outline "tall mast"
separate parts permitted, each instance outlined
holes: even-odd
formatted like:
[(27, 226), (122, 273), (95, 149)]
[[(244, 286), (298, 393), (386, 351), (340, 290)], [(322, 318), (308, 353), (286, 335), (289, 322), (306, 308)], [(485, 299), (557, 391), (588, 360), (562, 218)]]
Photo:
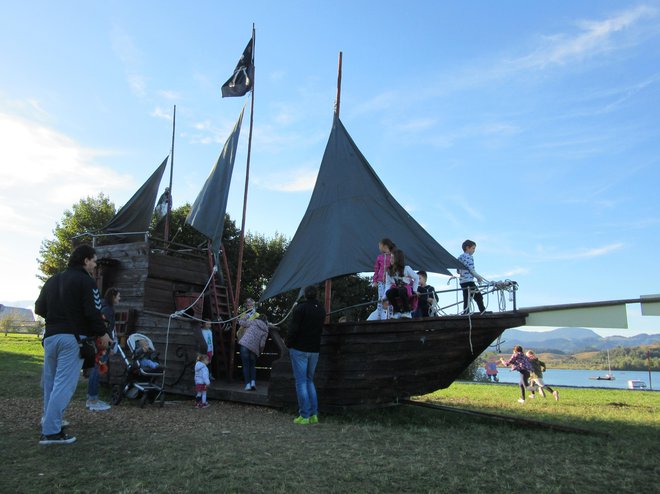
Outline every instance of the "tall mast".
[(168, 192), (167, 203), (167, 208), (165, 221), (164, 234), (164, 240), (167, 242), (169, 239), (170, 222), (171, 218), (172, 196), (173, 175), (174, 153), (175, 130), (176, 110), (176, 105), (174, 105), (173, 110), (173, 124), (171, 145), (170, 160), (170, 175)]
[(255, 43), (256, 45), (255, 31), (255, 27), (253, 23), (252, 40), (252, 61), (253, 73), (250, 118), (247, 158), (243, 208), (241, 229), (239, 247), (234, 304), (234, 310), (237, 314), (240, 294), (243, 256), (244, 251), (245, 231), (248, 191), (251, 154), (251, 149), (253, 130), (254, 100), (255, 88), (255, 78), (256, 69), (254, 65)]
[[(342, 67), (342, 53), (340, 50), (338, 61), (337, 93), (336, 98), (335, 109), (334, 113), (336, 118), (339, 118), (340, 112), (341, 89)], [(325, 280), (325, 300), (326, 322), (327, 324), (330, 320), (331, 305), (332, 291), (332, 279)]]

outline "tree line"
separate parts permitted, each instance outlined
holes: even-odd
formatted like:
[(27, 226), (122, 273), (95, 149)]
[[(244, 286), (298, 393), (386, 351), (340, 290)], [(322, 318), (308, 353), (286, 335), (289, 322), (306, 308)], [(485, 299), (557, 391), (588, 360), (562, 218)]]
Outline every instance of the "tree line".
[[(115, 206), (108, 196), (101, 193), (94, 197), (89, 196), (81, 199), (65, 211), (53, 230), (53, 237), (42, 241), (37, 260), (40, 273), (36, 276), (42, 282), (66, 268), (69, 254), (74, 247), (82, 243), (91, 243), (91, 232), (99, 232), (116, 214)], [(278, 232), (272, 237), (248, 231), (245, 236), (241, 290), (239, 300), (243, 301), (248, 297), (258, 300), (287, 250), (291, 240)], [(375, 299), (375, 294), (367, 278), (354, 274), (333, 279), (332, 311), (362, 304)], [(170, 240), (180, 244), (196, 247), (205, 247), (207, 243), (206, 237), (187, 224), (185, 220), (192, 206), (187, 203), (172, 210), (170, 225)], [(222, 242), (228, 261), (230, 278), (235, 281), (240, 239), (240, 230), (233, 219), (226, 213)], [(275, 322), (287, 314), (298, 296), (297, 290), (260, 302), (260, 310)], [(373, 307), (363, 305), (332, 316), (335, 320), (344, 315), (350, 320), (364, 320)], [(148, 234), (156, 238), (163, 237), (164, 222), (154, 214)], [(96, 244), (111, 243), (112, 239), (98, 236)], [(320, 299), (324, 296), (324, 287), (320, 284)]]
[[(609, 364), (613, 370), (634, 370), (641, 371), (648, 370), (648, 359), (647, 355), (650, 354), (650, 362), (652, 371), (660, 369), (660, 343), (655, 344), (635, 347), (618, 347), (609, 350)], [(607, 351), (603, 350), (596, 353), (569, 355), (556, 355), (544, 354), (544, 360), (549, 367), (559, 368), (578, 369), (608, 370), (608, 362)]]

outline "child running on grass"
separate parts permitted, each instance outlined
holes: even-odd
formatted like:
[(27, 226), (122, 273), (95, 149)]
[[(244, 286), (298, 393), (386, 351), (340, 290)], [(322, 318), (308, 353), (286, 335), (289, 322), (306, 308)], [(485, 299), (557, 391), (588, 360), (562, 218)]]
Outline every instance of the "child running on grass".
[(521, 396), (518, 400), (519, 403), (525, 403), (525, 390), (529, 385), (529, 377), (532, 370), (532, 366), (529, 360), (523, 352), (522, 346), (516, 345), (513, 350), (513, 352), (509, 360), (505, 362), (503, 358), (500, 358), (501, 363), (505, 366), (511, 366), (511, 369), (520, 372), (520, 382), (519, 384), (521, 392)]
[(552, 394), (557, 402), (559, 399), (559, 395), (557, 390), (553, 390), (550, 386), (545, 385), (543, 381), (543, 373), (546, 369), (545, 363), (536, 357), (536, 356), (532, 350), (527, 350), (526, 355), (532, 366), (532, 370), (530, 376), (530, 398), (535, 398), (535, 389), (537, 386), (542, 397), (546, 397), (544, 389), (546, 389)]
[(201, 354), (197, 357), (197, 361), (195, 365), (196, 405), (197, 408), (207, 408), (209, 405), (207, 401), (207, 387), (210, 383), (209, 371), (207, 366), (210, 360), (207, 354)]

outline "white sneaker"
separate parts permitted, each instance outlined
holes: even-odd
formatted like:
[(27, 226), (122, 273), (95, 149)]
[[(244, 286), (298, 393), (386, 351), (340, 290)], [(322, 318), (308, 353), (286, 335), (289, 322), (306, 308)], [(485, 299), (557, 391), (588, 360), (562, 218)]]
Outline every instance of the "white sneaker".
[(401, 317), (401, 313), (395, 313), (392, 315), (392, 319), (399, 319)]
[(247, 383), (244, 388), (244, 390), (248, 391), (251, 390), (251, 384), (249, 383)]
[(100, 400), (95, 401), (95, 402), (88, 400), (86, 404), (86, 407), (91, 411), (103, 411), (107, 410), (111, 408), (111, 405), (107, 403)]
[(409, 319), (413, 317), (412, 316), (411, 312), (403, 312), (400, 317), (403, 318)]
[(518, 402), (524, 404), (525, 402), (525, 400), (521, 398), (517, 400)]

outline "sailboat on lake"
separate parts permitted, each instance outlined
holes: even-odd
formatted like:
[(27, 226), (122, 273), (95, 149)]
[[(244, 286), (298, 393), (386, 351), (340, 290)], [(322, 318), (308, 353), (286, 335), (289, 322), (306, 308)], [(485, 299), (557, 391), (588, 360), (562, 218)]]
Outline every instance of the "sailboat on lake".
[(596, 380), (607, 380), (611, 381), (616, 379), (615, 378), (612, 372), (611, 367), (610, 360), (609, 349), (606, 349), (607, 351), (608, 373), (602, 376), (592, 377), (589, 379)]

